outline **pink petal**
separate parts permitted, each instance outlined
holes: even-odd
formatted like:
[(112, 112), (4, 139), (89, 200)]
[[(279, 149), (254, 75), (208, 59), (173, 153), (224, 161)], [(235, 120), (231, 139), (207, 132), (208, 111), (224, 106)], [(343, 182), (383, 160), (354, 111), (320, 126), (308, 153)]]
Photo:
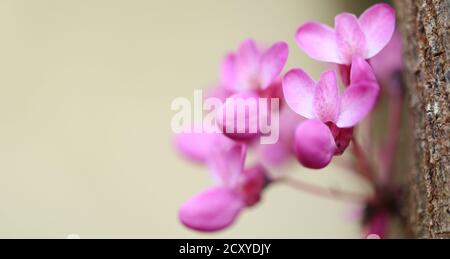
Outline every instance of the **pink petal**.
[(347, 13), (343, 13), (335, 16), (336, 35), (338, 48), (341, 58), (344, 62), (344, 64), (350, 64), (353, 56), (356, 55), (362, 56), (365, 54), (366, 44), (365, 36), (358, 22), (357, 17), (352, 14)]
[(214, 133), (181, 133), (176, 135), (174, 140), (174, 144), (179, 153), (184, 156), (188, 159), (200, 163), (205, 163), (207, 160), (210, 153), (210, 150), (216, 134)]
[(390, 5), (383, 3), (374, 5), (368, 9), (360, 16), (359, 21), (361, 28), (365, 35), (366, 39), (366, 53), (365, 58), (370, 58), (374, 56), (382, 50), (388, 43), (392, 37), (395, 30), (396, 17), (395, 16), (395, 11)]
[(287, 43), (280, 42), (275, 44), (268, 50), (263, 54), (261, 61), (260, 68), (260, 72), (261, 88), (264, 89), (270, 86), (272, 83), (279, 75), (287, 61), (289, 51)]
[(222, 62), (221, 67), (221, 81), (224, 87), (230, 91), (235, 91), (239, 89), (237, 89), (236, 74), (236, 55), (232, 53), (226, 56)]
[(336, 74), (334, 70), (330, 70), (323, 73), (317, 85), (313, 101), (313, 105), (315, 116), (323, 122), (335, 122), (339, 113), (339, 92)]
[(308, 120), (300, 124), (296, 130), (295, 141), (295, 150), (298, 161), (304, 166), (313, 169), (320, 169), (326, 167), (331, 161), (336, 149), (336, 146), (332, 135), (328, 127), (322, 122), (319, 120), (316, 119), (312, 120)]
[(227, 136), (235, 140), (245, 141), (253, 139), (261, 135), (258, 123), (259, 123), (259, 97), (255, 93), (249, 92), (242, 92), (229, 97), (223, 105), (218, 109), (216, 117), (216, 122), (220, 130)]
[(211, 151), (210, 158), (208, 162), (212, 175), (216, 180), (220, 184), (227, 187), (231, 188), (235, 188), (238, 184), (240, 178), (244, 170), (244, 166), (247, 150), (246, 145), (235, 142), (229, 145), (222, 145), (224, 146), (216, 145)]
[(257, 43), (253, 40), (252, 39), (248, 39), (244, 41), (243, 41), (239, 47), (238, 52), (238, 57), (240, 61), (242, 64), (246, 64), (252, 66), (257, 66), (259, 61), (260, 53)]
[(221, 100), (223, 103), (232, 93), (224, 86), (213, 86), (215, 87), (208, 88), (205, 93), (204, 100), (208, 99), (209, 98), (217, 98)]
[(362, 58), (358, 56), (354, 56), (352, 62), (350, 74), (350, 82), (351, 84), (362, 83), (370, 83), (377, 84), (377, 80), (374, 73), (372, 68), (368, 63), (367, 61)]
[(379, 92), (378, 86), (370, 83), (361, 83), (357, 84), (352, 84), (349, 88), (345, 89), (341, 97), (340, 112), (336, 125), (341, 128), (349, 128), (354, 126), (362, 120), (373, 108), (376, 102)]
[(261, 54), (256, 43), (253, 40), (249, 39), (242, 43), (238, 51), (236, 63), (236, 71), (237, 75), (236, 78), (239, 85), (236, 87), (242, 91), (254, 89), (258, 88), (260, 83), (258, 77), (260, 61), (260, 56)]
[(236, 192), (226, 187), (217, 187), (215, 188), (211, 188), (196, 195), (183, 204), (179, 211), (179, 219), (184, 225), (192, 229), (200, 231), (215, 231), (223, 229), (231, 225), (235, 220), (244, 206), (241, 196)]
[(315, 88), (315, 82), (311, 79), (307, 73), (300, 69), (293, 69), (286, 74), (283, 79), (283, 90), (285, 99), (290, 108), (295, 112), (304, 117), (310, 119), (314, 117), (313, 107), (313, 103)]
[(261, 162), (264, 166), (273, 167), (279, 167), (283, 165), (287, 162), (292, 158), (293, 152), (293, 147), (295, 131), (297, 127), (304, 119), (300, 116), (292, 111), (289, 107), (284, 107), (280, 112), (279, 122), (280, 126), (279, 139), (277, 143), (268, 145), (262, 145), (262, 144), (258, 146), (258, 156)]
[(300, 48), (308, 55), (312, 58), (323, 62), (342, 63), (343, 61), (339, 55), (335, 31), (331, 28), (325, 25), (313, 22), (307, 22), (300, 27), (297, 31), (296, 36), (296, 41)]
[(346, 128), (355, 126), (359, 122), (373, 109), (379, 94), (379, 86), (371, 66), (363, 59), (355, 55), (352, 62), (350, 77), (351, 84), (343, 93), (341, 97), (340, 112), (336, 125), (341, 128)]
[[(258, 156), (263, 164), (270, 167), (278, 167), (283, 165), (291, 157), (292, 153), (292, 148), (289, 144), (280, 139), (274, 144), (258, 145)], [(281, 134), (280, 137), (281, 139)]]

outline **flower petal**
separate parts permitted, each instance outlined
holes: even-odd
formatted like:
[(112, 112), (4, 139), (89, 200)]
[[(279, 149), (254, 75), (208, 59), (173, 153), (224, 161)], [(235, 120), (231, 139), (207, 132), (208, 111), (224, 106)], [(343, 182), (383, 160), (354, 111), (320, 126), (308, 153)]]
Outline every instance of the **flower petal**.
[(234, 188), (238, 185), (240, 177), (242, 176), (247, 150), (246, 145), (234, 142), (233, 143), (221, 146), (217, 145), (212, 149), (210, 155), (211, 159), (208, 160), (208, 164), (211, 171), (212, 176), (218, 183), (222, 185), (230, 188)]
[(345, 89), (341, 97), (341, 107), (339, 117), (336, 124), (339, 128), (349, 128), (354, 126), (362, 120), (373, 108), (376, 102), (379, 92), (379, 88), (377, 84), (362, 82), (364, 83), (352, 84), (349, 88)]
[(336, 16), (335, 18), (336, 34), (337, 44), (341, 59), (346, 63), (344, 64), (350, 64), (351, 60), (354, 55), (358, 55), (362, 56), (365, 54), (366, 44), (365, 36), (359, 24), (356, 16), (352, 14), (348, 13), (343, 13)]
[(233, 223), (241, 210), (245, 207), (241, 197), (237, 192), (225, 187), (217, 187), (208, 189), (198, 194), (190, 199), (182, 205), (179, 211), (179, 219), (184, 225), (192, 229), (200, 231), (215, 231), (223, 229), (227, 227)]
[(300, 27), (297, 31), (296, 36), (296, 41), (299, 47), (308, 55), (312, 58), (321, 61), (325, 62), (329, 62), (341, 64), (343, 61), (339, 55), (335, 31), (331, 28), (325, 25), (319, 23), (311, 22), (307, 22)]
[(356, 57), (353, 57), (350, 74), (350, 82), (351, 84), (360, 83), (372, 83), (377, 84), (377, 80), (372, 68), (367, 61), (362, 58), (358, 56), (354, 56)]
[(237, 89), (236, 74), (236, 55), (232, 53), (231, 53), (226, 56), (222, 62), (221, 67), (220, 75), (221, 77), (221, 81), (224, 87), (225, 88), (231, 91), (235, 91), (239, 89)]
[(293, 69), (286, 74), (283, 79), (283, 91), (286, 102), (293, 111), (302, 116), (310, 119), (314, 117), (313, 107), (313, 103), (315, 88), (315, 82), (311, 79), (307, 73), (300, 69)]
[(295, 150), (297, 158), (303, 166), (313, 169), (320, 169), (326, 167), (330, 162), (336, 150), (336, 146), (331, 132), (327, 126), (319, 120), (315, 119), (313, 120), (308, 120), (300, 124), (297, 129), (295, 137)]
[(265, 89), (271, 85), (274, 80), (278, 77), (287, 61), (288, 56), (289, 52), (288, 46), (285, 42), (280, 42), (274, 44), (271, 48), (264, 53), (261, 60), (260, 69), (260, 78), (261, 88)]
[(403, 66), (402, 45), (401, 35), (400, 32), (395, 32), (392, 38), (385, 48), (375, 56), (370, 59), (370, 63), (375, 73), (377, 78), (381, 78), (385, 81), (387, 80), (395, 74), (402, 70)]
[(207, 160), (210, 153), (210, 150), (216, 134), (214, 133), (181, 133), (176, 135), (174, 140), (174, 144), (178, 152), (186, 158), (195, 162), (202, 163), (206, 163)]
[(395, 11), (390, 5), (383, 3), (374, 5), (368, 9), (360, 16), (359, 21), (361, 28), (365, 35), (366, 39), (366, 53), (365, 58), (370, 58), (374, 56), (382, 50), (388, 43), (392, 37), (395, 30), (396, 17), (395, 16)]
[(223, 102), (232, 94), (226, 87), (221, 85), (216, 85), (218, 86), (213, 86), (209, 88), (204, 91), (204, 101), (210, 98), (216, 98)]
[(259, 87), (258, 76), (260, 61), (260, 56), (261, 54), (256, 43), (252, 40), (248, 39), (241, 44), (237, 54), (236, 67), (236, 79), (238, 84), (237, 89), (242, 91), (254, 89)]
[(315, 116), (323, 122), (335, 122), (339, 113), (339, 92), (336, 74), (334, 70), (330, 70), (323, 73), (317, 85), (313, 101), (313, 105)]
[(257, 153), (260, 161), (262, 165), (270, 169), (275, 169), (270, 171), (278, 171), (279, 167), (285, 165), (293, 156), (293, 147), (295, 131), (300, 122), (304, 121), (304, 118), (291, 110), (289, 107), (283, 107), (280, 112), (279, 117), (279, 137), (278, 141), (274, 144), (259, 144), (257, 148)]
[(403, 89), (401, 77), (401, 72), (403, 69), (403, 56), (401, 36), (400, 32), (395, 32), (391, 40), (385, 48), (374, 57), (370, 59), (370, 64), (373, 69), (377, 79), (380, 83), (381, 86), (386, 88), (390, 94), (394, 96), (398, 96), (403, 93)]
[(261, 162), (265, 165), (273, 167), (277, 167), (283, 165), (289, 158), (292, 152), (288, 145), (285, 143), (280, 139), (277, 143), (273, 144), (258, 145), (258, 156), (261, 160)]

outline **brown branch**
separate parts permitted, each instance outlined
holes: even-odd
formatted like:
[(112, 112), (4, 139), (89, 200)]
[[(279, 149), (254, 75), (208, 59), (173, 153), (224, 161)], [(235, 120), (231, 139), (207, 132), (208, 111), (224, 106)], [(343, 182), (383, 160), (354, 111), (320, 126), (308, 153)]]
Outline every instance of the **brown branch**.
[(450, 238), (450, 107), (449, 103), (450, 91), (450, 0), (396, 0), (404, 42), (405, 66), (405, 81), (408, 89), (410, 111), (412, 116), (412, 132), (414, 139), (414, 168), (408, 172), (404, 172), (408, 180), (405, 186), (408, 196), (404, 209), (410, 228), (415, 236), (421, 238)]

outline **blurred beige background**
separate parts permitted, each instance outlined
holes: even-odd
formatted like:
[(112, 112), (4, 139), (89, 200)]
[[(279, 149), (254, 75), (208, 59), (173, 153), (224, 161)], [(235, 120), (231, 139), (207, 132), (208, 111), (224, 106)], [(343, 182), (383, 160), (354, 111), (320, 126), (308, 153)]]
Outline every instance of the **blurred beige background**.
[[(211, 182), (205, 169), (193, 166), (176, 155), (171, 145), (170, 118), (175, 113), (170, 110), (170, 102), (177, 96), (192, 97), (193, 89), (206, 87), (218, 79), (218, 64), (226, 51), (234, 49), (241, 40), (249, 37), (268, 43), (285, 39), (290, 45), (289, 67), (302, 67), (317, 76), (322, 65), (307, 58), (294, 43), (294, 32), (304, 20), (317, 20), (332, 24), (334, 15), (344, 10), (362, 10), (354, 5), (362, 1), (235, 0), (229, 1), (194, 0), (190, 1), (158, 0), (153, 1), (81, 0), (0, 0), (0, 238), (15, 237), (65, 238), (68, 234), (77, 234), (82, 237), (169, 238), (239, 237), (248, 238), (359, 237), (357, 224), (346, 219), (352, 204), (318, 198), (281, 186), (275, 186), (269, 189), (260, 205), (244, 213), (232, 228), (220, 233), (204, 235), (192, 232), (181, 226), (177, 219), (178, 205)], [(290, 169), (299, 177), (320, 184), (364, 192), (364, 186), (351, 176), (339, 172), (340, 168), (332, 167), (320, 172), (309, 172), (294, 164)]]

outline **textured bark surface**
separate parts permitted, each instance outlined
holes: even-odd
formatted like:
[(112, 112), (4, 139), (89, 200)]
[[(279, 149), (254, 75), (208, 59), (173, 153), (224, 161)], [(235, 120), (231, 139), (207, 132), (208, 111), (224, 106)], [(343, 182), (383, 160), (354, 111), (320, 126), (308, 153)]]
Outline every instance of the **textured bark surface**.
[(399, 16), (399, 24), (403, 35), (406, 64), (405, 65), (405, 82), (408, 88), (409, 98), (409, 105), (413, 122), (414, 149), (415, 153), (414, 162), (415, 169), (408, 173), (408, 183), (405, 187), (408, 194), (408, 199), (405, 205), (408, 224), (414, 236), (421, 238), (450, 238), (450, 122), (450, 106), (449, 102), (450, 82), (450, 20), (450, 0), (397, 0), (396, 3)]

